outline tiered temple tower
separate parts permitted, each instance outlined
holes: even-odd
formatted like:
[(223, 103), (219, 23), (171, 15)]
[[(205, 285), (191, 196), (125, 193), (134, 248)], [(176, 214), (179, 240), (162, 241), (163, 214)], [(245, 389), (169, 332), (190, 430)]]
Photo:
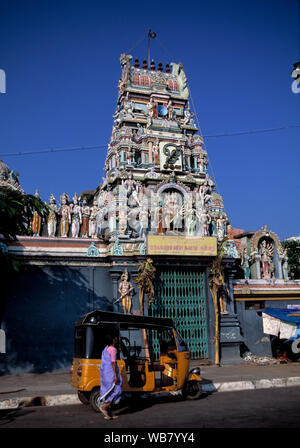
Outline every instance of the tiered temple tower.
[(181, 63), (167, 64), (164, 71), (161, 62), (156, 69), (154, 62), (148, 68), (145, 59), (141, 68), (138, 59), (131, 65), (132, 56), (123, 53), (120, 58), (122, 74), (118, 87), (119, 91), (112, 132), (105, 164), (106, 177), (102, 185), (95, 194), (94, 205), (98, 207), (97, 218), (97, 234), (105, 237), (106, 241), (114, 242), (112, 255), (124, 254), (133, 248), (145, 255), (147, 235), (203, 237), (216, 237), (221, 241), (227, 234), (228, 218), (223, 209), (222, 199), (214, 190), (215, 185), (208, 173), (207, 167), (208, 163), (207, 153), (203, 147), (203, 139), (199, 134), (189, 102), (189, 93), (186, 76)]

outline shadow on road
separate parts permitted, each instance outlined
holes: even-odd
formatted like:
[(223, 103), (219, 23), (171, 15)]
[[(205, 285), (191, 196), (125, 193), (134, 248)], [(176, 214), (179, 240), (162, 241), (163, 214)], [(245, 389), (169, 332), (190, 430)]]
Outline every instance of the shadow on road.
[(34, 410), (25, 410), (21, 408), (14, 408), (8, 409), (10, 408), (6, 409), (0, 409), (0, 426), (5, 424), (10, 423), (16, 420), (16, 418), (35, 412)]
[[(151, 395), (145, 394), (141, 396), (131, 397), (127, 397), (123, 398), (119, 404), (114, 406), (112, 409), (117, 415), (121, 415), (132, 414), (143, 410), (159, 404), (164, 404), (182, 402), (187, 401), (180, 395), (174, 395), (165, 393), (167, 394)], [(199, 399), (200, 400), (204, 399), (213, 392), (203, 392), (203, 393)]]

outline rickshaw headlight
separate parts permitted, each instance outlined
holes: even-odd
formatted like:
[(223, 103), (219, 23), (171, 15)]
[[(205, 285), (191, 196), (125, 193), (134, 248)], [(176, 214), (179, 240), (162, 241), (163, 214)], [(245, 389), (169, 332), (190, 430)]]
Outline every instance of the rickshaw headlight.
[(195, 374), (200, 375), (200, 368), (196, 367), (198, 368), (193, 368), (190, 372), (191, 374)]

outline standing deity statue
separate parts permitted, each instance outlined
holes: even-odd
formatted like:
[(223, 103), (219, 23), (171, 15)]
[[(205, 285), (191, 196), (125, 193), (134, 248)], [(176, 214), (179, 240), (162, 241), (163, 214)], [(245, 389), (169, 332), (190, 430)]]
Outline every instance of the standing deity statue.
[(81, 234), (83, 238), (88, 238), (89, 230), (89, 224), (90, 212), (90, 208), (87, 204), (87, 200), (86, 197), (83, 197), (82, 204), (82, 208), (81, 213), (82, 211), (82, 217)]
[(273, 256), (273, 247), (271, 243), (267, 244), (267, 240), (263, 240), (260, 246), (259, 250), (259, 254), (261, 258), (261, 275), (262, 279), (270, 279), (271, 277), (271, 264)]
[(219, 300), (220, 310), (221, 314), (228, 314), (227, 306), (228, 300), (230, 295), (229, 294), (228, 288), (224, 285), (219, 288)]
[(193, 206), (186, 208), (185, 215), (186, 223), (187, 235), (190, 236), (194, 236), (195, 234), (196, 229), (197, 225), (197, 214), (195, 209)]
[(148, 217), (149, 213), (148, 208), (148, 204), (143, 204), (140, 206), (139, 217), (139, 236), (140, 238), (145, 237), (145, 235), (148, 229)]
[(118, 291), (120, 295), (119, 299), (116, 300), (115, 303), (121, 302), (122, 303), (123, 311), (126, 315), (131, 313), (132, 303), (132, 297), (134, 288), (133, 288), (132, 284), (128, 279), (128, 273), (126, 268), (125, 271), (122, 275), (121, 277), (121, 281), (119, 285)]
[(148, 114), (147, 127), (149, 127), (152, 123), (152, 122), (154, 115), (154, 111), (156, 106), (152, 97), (149, 102), (147, 104)]
[(241, 266), (244, 272), (244, 277), (246, 280), (250, 279), (250, 265), (249, 263), (250, 257), (247, 253), (247, 248), (244, 248), (241, 255)]
[[(40, 236), (41, 227), (42, 223), (42, 218), (40, 214), (35, 210), (33, 213), (32, 224), (33, 237), (34, 236)], [(37, 189), (34, 196), (38, 199), (40, 199), (40, 197)]]
[(59, 213), (61, 216), (60, 229), (61, 233), (61, 237), (68, 237), (69, 227), (71, 223), (71, 209), (69, 205), (68, 206), (69, 199), (68, 195), (65, 194), (67, 193), (63, 193), (60, 198), (61, 204), (60, 210)]
[(121, 235), (125, 235), (125, 234), (127, 230), (127, 207), (126, 202), (121, 202), (123, 203), (119, 203), (119, 231)]
[(284, 249), (283, 256), (283, 262), (282, 266), (283, 276), (284, 280), (287, 281), (289, 280), (289, 271), (288, 260), (287, 249)]
[(173, 105), (172, 107), (172, 102), (170, 99), (167, 105), (168, 114), (168, 118), (169, 120), (173, 120), (174, 110)]
[(55, 198), (54, 198), (53, 194), (51, 194), (49, 200), (49, 205), (50, 211), (48, 215), (47, 223), (48, 235), (50, 237), (55, 237), (57, 224), (57, 219), (58, 207), (57, 207)]
[(199, 227), (200, 227), (199, 231), (199, 235), (200, 237), (209, 236), (209, 225), (211, 221), (211, 218), (208, 212), (205, 208), (202, 208), (198, 214), (199, 222)]
[(155, 141), (153, 144), (152, 150), (153, 154), (153, 159), (155, 167), (156, 166), (160, 164), (159, 149), (159, 140), (157, 137)]
[(217, 237), (219, 241), (222, 241), (226, 234), (226, 227), (227, 219), (225, 216), (221, 215), (218, 219), (217, 217), (216, 225)]
[(94, 199), (93, 204), (90, 211), (89, 228), (89, 237), (93, 238), (97, 238), (98, 234), (97, 220), (97, 216), (99, 212), (99, 208), (97, 204), (97, 199)]
[(76, 193), (75, 194), (73, 198), (73, 204), (71, 204), (71, 213), (72, 217), (71, 226), (71, 233), (73, 238), (78, 238), (80, 230), (80, 227), (82, 223), (82, 218), (81, 207), (79, 203), (80, 197), (79, 199)]

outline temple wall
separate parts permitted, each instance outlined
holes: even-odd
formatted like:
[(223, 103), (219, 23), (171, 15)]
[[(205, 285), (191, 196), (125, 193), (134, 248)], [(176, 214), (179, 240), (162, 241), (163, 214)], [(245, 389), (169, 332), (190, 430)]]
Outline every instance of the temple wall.
[(91, 264), (86, 266), (54, 265), (26, 265), (26, 269), (16, 279), (9, 289), (4, 292), (2, 318), (2, 327), (6, 333), (6, 354), (0, 354), (0, 373), (42, 372), (60, 370), (69, 370), (72, 363), (74, 339), (74, 324), (79, 316), (95, 309), (112, 310), (112, 285), (108, 266)]
[[(287, 308), (287, 305), (300, 305), (300, 300), (290, 299), (284, 300), (266, 300), (261, 303), (261, 309), (254, 309), (245, 301), (236, 301), (236, 309), (241, 327), (242, 335), (244, 338), (244, 344), (242, 350), (249, 351), (254, 355), (259, 356), (275, 356), (273, 342), (275, 337), (264, 333), (263, 328), (263, 323), (262, 314), (267, 307), (274, 308)], [(279, 342), (283, 342), (284, 340), (276, 341)]]

